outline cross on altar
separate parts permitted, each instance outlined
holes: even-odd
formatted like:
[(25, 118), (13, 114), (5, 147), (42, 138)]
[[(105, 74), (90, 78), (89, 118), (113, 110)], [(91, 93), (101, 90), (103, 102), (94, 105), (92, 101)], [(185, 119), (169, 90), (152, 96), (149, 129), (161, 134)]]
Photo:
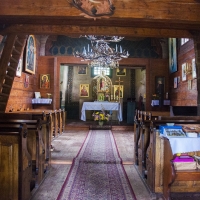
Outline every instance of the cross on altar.
[(124, 82), (120, 80), (120, 76), (118, 80), (119, 81), (114, 81), (117, 82), (118, 82), (118, 87), (119, 85), (118, 90), (118, 95), (119, 95), (118, 99), (120, 102), (120, 95), (121, 97), (120, 92), (120, 83), (122, 83)]

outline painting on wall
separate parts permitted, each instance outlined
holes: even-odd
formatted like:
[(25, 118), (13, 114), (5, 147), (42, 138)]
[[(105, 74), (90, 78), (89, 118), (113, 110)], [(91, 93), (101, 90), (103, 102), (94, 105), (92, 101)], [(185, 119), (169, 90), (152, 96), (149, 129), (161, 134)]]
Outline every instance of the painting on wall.
[(176, 38), (169, 38), (169, 72), (172, 73), (176, 72), (177, 70), (177, 53), (176, 40), (177, 42)]
[(126, 76), (126, 69), (124, 68), (117, 68), (116, 71), (116, 76)]
[(182, 66), (182, 81), (186, 81), (186, 77), (187, 79), (186, 74), (187, 63), (183, 63)]
[(118, 100), (119, 96), (121, 98), (123, 98), (123, 88), (124, 90), (123, 85), (114, 85), (114, 99), (117, 100)]
[(87, 67), (85, 66), (78, 66), (78, 74), (81, 75), (87, 75)]
[(194, 78), (192, 79), (197, 78), (196, 69), (195, 59), (192, 59), (192, 78)]
[(80, 97), (89, 97), (89, 84), (80, 84)]
[(31, 73), (31, 74), (35, 74), (35, 70), (36, 58), (36, 48), (35, 37), (32, 35), (31, 34), (28, 38), (27, 42), (26, 51), (25, 69), (25, 71)]
[(160, 93), (160, 89), (161, 87), (159, 86), (163, 85), (163, 89), (165, 90), (165, 77), (163, 76), (156, 76), (155, 79), (155, 94), (159, 94)]
[(40, 88), (45, 89), (50, 89), (50, 74), (40, 74)]
[(178, 88), (178, 78), (176, 77), (174, 77), (174, 88)]

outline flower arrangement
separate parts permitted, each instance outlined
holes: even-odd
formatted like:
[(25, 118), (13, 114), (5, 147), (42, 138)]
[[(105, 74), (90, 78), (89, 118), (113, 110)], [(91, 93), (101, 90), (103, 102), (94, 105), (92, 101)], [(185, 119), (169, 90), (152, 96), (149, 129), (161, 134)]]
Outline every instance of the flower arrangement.
[(91, 115), (94, 117), (94, 121), (109, 121), (110, 115), (105, 113), (106, 112), (100, 111), (96, 111), (98, 112), (95, 112)]

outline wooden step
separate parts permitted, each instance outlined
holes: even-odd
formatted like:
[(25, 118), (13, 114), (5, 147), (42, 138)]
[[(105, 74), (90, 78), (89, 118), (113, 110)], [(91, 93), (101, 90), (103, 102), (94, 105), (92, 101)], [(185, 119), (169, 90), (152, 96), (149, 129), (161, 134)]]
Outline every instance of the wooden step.
[[(19, 61), (13, 57), (11, 55), (10, 59), (11, 61), (18, 64)], [(10, 64), (11, 64), (11, 63), (10, 62)]]
[(13, 53), (11, 54), (13, 54), (21, 55), (21, 51), (20, 53), (21, 48), (19, 48), (17, 49), (14, 45), (13, 48)]

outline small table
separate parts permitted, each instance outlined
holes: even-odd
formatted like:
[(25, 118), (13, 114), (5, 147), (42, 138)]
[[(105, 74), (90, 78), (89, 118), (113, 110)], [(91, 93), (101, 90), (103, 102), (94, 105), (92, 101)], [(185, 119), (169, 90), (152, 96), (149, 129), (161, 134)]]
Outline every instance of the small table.
[(33, 99), (32, 100), (32, 104), (51, 104), (52, 103), (52, 99), (46, 98), (35, 98)]
[[(152, 100), (151, 105), (152, 106), (159, 106), (159, 100)], [(163, 105), (170, 105), (170, 100), (163, 100)]]
[(86, 121), (86, 110), (103, 110), (101, 109), (108, 110), (114, 110), (118, 111), (118, 118), (119, 122), (123, 120), (122, 115), (122, 107), (120, 103), (118, 102), (100, 102), (97, 101), (93, 102), (83, 102), (83, 104), (81, 112), (81, 120)]

